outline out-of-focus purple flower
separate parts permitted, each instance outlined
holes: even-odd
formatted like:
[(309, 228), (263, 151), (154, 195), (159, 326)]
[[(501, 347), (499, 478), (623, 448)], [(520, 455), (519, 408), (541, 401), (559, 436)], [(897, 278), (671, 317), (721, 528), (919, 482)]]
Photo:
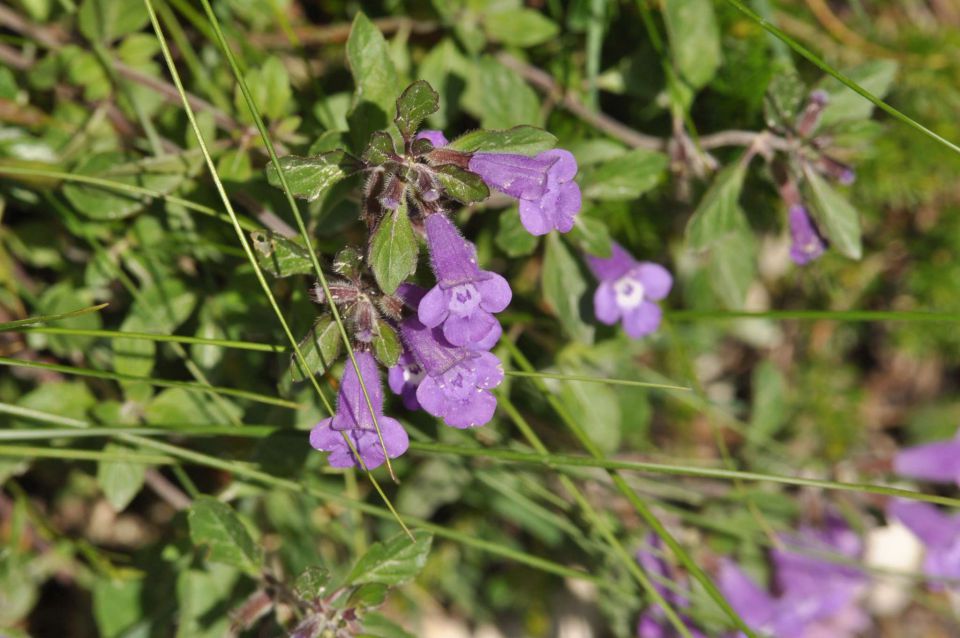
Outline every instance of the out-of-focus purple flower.
[[(925, 547), (923, 570), (926, 575), (940, 579), (960, 579), (960, 514), (948, 515), (939, 510), (931, 504), (897, 499), (888, 506), (888, 513), (898, 519), (919, 538)], [(943, 584), (938, 582), (930, 582), (932, 589), (943, 589)]]
[[(703, 638), (704, 634), (696, 627), (691, 619), (681, 612), (690, 605), (687, 598), (679, 589), (687, 587), (686, 583), (676, 583), (676, 587), (669, 588), (661, 582), (674, 579), (663, 557), (662, 543), (657, 535), (650, 533), (645, 540), (645, 547), (637, 552), (636, 559), (643, 570), (651, 579), (654, 588), (674, 610), (678, 612), (678, 616), (694, 638)], [(638, 638), (675, 638), (679, 634), (660, 605), (652, 604), (645, 609), (639, 618), (637, 632)]]
[(416, 393), (420, 383), (426, 375), (413, 356), (407, 351), (403, 351), (396, 364), (388, 370), (388, 384), (392, 392), (400, 396), (405, 407), (410, 410), (418, 410), (420, 405), (416, 397)]
[(791, 237), (790, 257), (797, 265), (804, 265), (820, 257), (826, 249), (826, 244), (816, 228), (805, 207), (801, 205), (792, 205), (788, 213), (788, 220)]
[(906, 448), (898, 453), (894, 460), (894, 470), (897, 474), (914, 479), (934, 482), (955, 483), (960, 484), (960, 430), (953, 439)]
[(456, 227), (443, 214), (433, 214), (427, 218), (425, 225), (433, 269), (438, 282), (419, 302), (418, 315), (421, 322), (431, 328), (442, 326), (443, 335), (453, 345), (470, 347), (476, 349), (489, 349), (498, 341), (502, 328), (492, 314), (502, 311), (510, 302), (512, 293), (508, 283), (501, 275), (480, 269), (477, 264), (476, 251), (473, 245), (462, 237)]
[[(343, 435), (348, 435), (367, 469), (376, 468), (384, 462), (384, 445), (390, 458), (396, 458), (406, 451), (409, 443), (408, 436), (398, 421), (383, 414), (383, 397), (378, 368), (373, 356), (369, 352), (357, 351), (355, 356), (360, 373), (360, 378), (350, 361), (346, 365), (338, 396), (337, 409), (335, 415), (321, 421), (310, 433), (310, 444), (316, 449), (329, 452), (328, 463), (334, 467), (357, 467), (361, 466)], [(383, 440), (382, 446), (360, 382), (361, 376), (366, 387)]]
[(450, 344), (440, 329), (427, 327), (416, 317), (409, 317), (401, 323), (400, 334), (408, 350), (425, 375), (416, 387), (416, 398), (421, 407), (428, 413), (441, 419), (448, 425), (459, 428), (466, 428), (482, 425), (490, 421), (496, 409), (496, 400), (489, 390), (499, 385), (503, 378), (503, 370), (499, 359), (490, 352), (474, 350)]
[(574, 180), (578, 169), (574, 155), (563, 149), (553, 149), (539, 153), (534, 157), (504, 153), (475, 153), (469, 161), (469, 170), (480, 175), (489, 186), (519, 200), (519, 209), (522, 225), (533, 235), (543, 235), (555, 229), (561, 232), (567, 232), (572, 229), (575, 217), (582, 205), (580, 188)]
[(718, 577), (718, 586), (731, 605), (752, 629), (779, 638), (844, 638), (859, 635), (869, 626), (869, 616), (861, 609), (860, 600), (868, 587), (866, 577), (858, 568), (825, 560), (812, 554), (828, 552), (853, 559), (859, 556), (861, 549), (860, 539), (838, 519), (831, 518), (825, 529), (802, 527), (796, 534), (781, 535), (783, 547), (771, 553), (778, 596), (765, 591), (731, 561), (723, 560)]
[(440, 148), (445, 146), (449, 143), (442, 131), (436, 130), (422, 130), (415, 135), (415, 139), (428, 139), (435, 148)]
[(672, 276), (663, 266), (650, 262), (639, 262), (618, 244), (613, 243), (611, 258), (601, 258), (587, 255), (586, 259), (589, 267), (600, 283), (594, 295), (594, 311), (598, 320), (610, 326), (621, 320), (625, 331), (631, 338), (640, 338), (655, 331), (661, 323), (662, 313), (660, 306), (652, 302), (664, 299), (672, 287)]

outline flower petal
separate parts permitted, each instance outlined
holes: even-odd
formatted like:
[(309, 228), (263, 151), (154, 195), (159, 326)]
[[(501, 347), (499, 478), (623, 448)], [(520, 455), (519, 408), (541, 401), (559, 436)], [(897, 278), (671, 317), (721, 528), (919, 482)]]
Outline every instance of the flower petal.
[(504, 377), (504, 373), (502, 365), (497, 356), (489, 352), (482, 352), (479, 356), (473, 363), (476, 373), (476, 381), (477, 387), (484, 389), (490, 389), (498, 386), (502, 381)]
[(612, 255), (608, 258), (597, 257), (590, 255), (586, 255), (586, 261), (588, 266), (596, 278), (600, 281), (613, 281), (621, 277), (637, 265), (637, 261), (621, 246), (617, 242), (612, 242)]
[(497, 273), (490, 272), (488, 279), (477, 281), (475, 285), (479, 291), (482, 297), (480, 307), (489, 312), (494, 313), (500, 312), (508, 306), (512, 298), (512, 291), (506, 279)]
[(899, 520), (925, 544), (929, 546), (937, 546), (947, 544), (960, 533), (957, 520), (939, 510), (933, 504), (896, 499), (889, 505), (886, 512)]
[(519, 204), (519, 211), (521, 222), (525, 229), (532, 235), (537, 236), (541, 236), (550, 232), (553, 228), (552, 220), (544, 209), (542, 200), (521, 200)]
[(642, 262), (635, 268), (636, 278), (644, 285), (644, 293), (647, 298), (657, 301), (662, 299), (667, 296), (672, 287), (673, 281), (671, 273), (665, 268), (658, 264), (650, 262)]
[(443, 419), (447, 425), (462, 429), (483, 425), (491, 420), (496, 409), (496, 398), (490, 393), (479, 389), (457, 405), (452, 405), (444, 412)]
[(621, 310), (616, 301), (616, 295), (612, 284), (603, 281), (598, 287), (594, 294), (594, 313), (597, 319), (604, 324), (611, 325), (615, 324), (621, 317)]
[(429, 290), (426, 295), (422, 298), (418, 307), (418, 317), (421, 323), (430, 328), (436, 327), (446, 319), (449, 314), (447, 291), (442, 289), (439, 284)]
[(628, 336), (635, 339), (641, 338), (655, 331), (660, 326), (662, 315), (662, 311), (658, 305), (645, 301), (636, 308), (630, 311), (624, 315), (623, 325), (624, 329)]
[(960, 440), (953, 439), (945, 441), (916, 446), (902, 450), (894, 459), (894, 471), (898, 474), (915, 479), (939, 482), (954, 482), (960, 474)]
[(416, 134), (415, 139), (428, 139), (435, 148), (440, 148), (448, 145), (448, 141), (442, 131), (436, 130), (422, 130)]
[(446, 406), (444, 394), (433, 377), (427, 376), (419, 385), (416, 392), (416, 397), (422, 408), (429, 414), (436, 417), (441, 417)]
[(457, 316), (452, 314), (448, 316), (443, 325), (443, 336), (452, 344), (458, 346), (471, 347), (487, 338), (490, 333), (500, 324), (491, 314), (479, 309), (466, 317)]
[(570, 182), (576, 176), (578, 169), (576, 160), (572, 153), (564, 149), (556, 148), (539, 153), (535, 158), (539, 160), (554, 161), (548, 173), (549, 177), (560, 183)]

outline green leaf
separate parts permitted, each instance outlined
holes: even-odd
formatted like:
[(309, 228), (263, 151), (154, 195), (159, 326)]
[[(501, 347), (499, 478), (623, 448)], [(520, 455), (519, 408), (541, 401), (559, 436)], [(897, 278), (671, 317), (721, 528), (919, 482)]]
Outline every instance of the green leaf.
[(256, 251), (258, 262), (262, 269), (277, 277), (286, 277), (298, 274), (306, 274), (313, 273), (313, 263), (311, 259), (309, 250), (293, 240), (288, 239), (268, 230), (264, 231), (251, 231), (251, 239)]
[(576, 340), (587, 343), (593, 343), (594, 329), (583, 320), (582, 304), (588, 287), (578, 263), (556, 233), (552, 233), (547, 237), (542, 272), (542, 286), (544, 299), (560, 320), (567, 333)]
[(237, 515), (229, 505), (207, 495), (202, 495), (194, 500), (188, 515), (188, 519), (191, 541), (197, 546), (204, 546), (208, 547), (207, 560), (234, 566), (252, 575), (256, 575), (260, 570), (261, 558), (260, 548), (255, 544), (249, 533)]
[[(183, 182), (185, 166), (126, 163), (123, 154), (112, 152), (87, 155), (74, 167), (73, 172), (82, 175), (108, 179), (127, 184), (140, 186), (164, 194), (172, 192)], [(102, 221), (124, 219), (142, 210), (151, 200), (147, 197), (79, 183), (66, 183), (63, 188), (63, 193), (76, 210), (89, 218)]]
[(504, 66), (493, 58), (484, 57), (476, 65), (476, 69), (471, 78), (464, 104), (480, 121), (483, 128), (491, 129), (506, 128), (523, 124), (539, 123), (541, 117), (539, 98), (532, 88), (514, 71)]
[(716, 177), (687, 224), (686, 231), (686, 239), (689, 247), (695, 250), (705, 249), (728, 233), (744, 225), (744, 216), (738, 202), (747, 167), (739, 160), (721, 170)]
[[(258, 111), (266, 118), (273, 120), (277, 120), (283, 117), (287, 112), (292, 99), (292, 91), (288, 74), (281, 60), (275, 56), (271, 56), (258, 68), (250, 69), (245, 75), (245, 80)], [(253, 117), (238, 85), (234, 93), (234, 108), (244, 122), (253, 122)]]
[(325, 591), (330, 581), (330, 575), (328, 570), (319, 566), (310, 566), (300, 573), (296, 579), (294, 586), (294, 592), (301, 600), (310, 601), (321, 597)]
[(860, 259), (862, 255), (861, 231), (858, 212), (844, 197), (812, 169), (805, 169), (806, 180), (810, 190), (812, 207), (819, 226), (830, 241), (832, 247), (842, 254), (852, 259)]
[(243, 416), (243, 411), (224, 396), (214, 401), (211, 396), (178, 388), (171, 388), (162, 391), (148, 402), (142, 415), (148, 424), (171, 428), (219, 424), (225, 425), (236, 423)]
[[(318, 318), (308, 333), (298, 345), (309, 369), (310, 373), (318, 375), (324, 374), (340, 355), (342, 344), (342, 339), (337, 325), (330, 314), (324, 314)], [(292, 353), (289, 370), (292, 380), (298, 382), (306, 379), (297, 360), (296, 355)]]
[(612, 241), (608, 227), (605, 223), (597, 219), (586, 216), (582, 213), (575, 218), (575, 224), (570, 234), (571, 239), (576, 243), (581, 250), (591, 255), (608, 259), (612, 253)]
[(443, 188), (446, 195), (462, 203), (467, 204), (481, 201), (489, 197), (489, 189), (483, 179), (478, 175), (452, 164), (435, 167), (434, 172), (435, 176)]
[(580, 180), (584, 197), (602, 200), (633, 200), (653, 188), (662, 180), (669, 160), (663, 153), (641, 149), (636, 149), (613, 159), (602, 163), (585, 171)]
[(357, 248), (349, 246), (340, 250), (336, 255), (333, 261), (332, 267), (335, 272), (349, 279), (355, 279), (361, 275), (363, 267), (363, 256)]
[[(378, 612), (374, 612), (366, 614), (363, 621), (365, 631), (373, 638), (416, 638), (413, 634), (408, 632), (399, 625)], [(356, 638), (363, 638), (359, 636)]]
[(235, 605), (232, 595), (238, 585), (239, 572), (233, 566), (213, 564), (199, 568), (186, 566), (177, 574), (176, 585), (176, 609), (177, 615), (176, 638), (221, 638), (232, 635), (230, 615), (222, 611), (231, 608)]
[(104, 638), (116, 638), (133, 633), (125, 633), (134, 627), (142, 623), (145, 615), (144, 610), (143, 592), (145, 582), (141, 579), (113, 579), (106, 577), (96, 579), (93, 588), (93, 601), (92, 610), (100, 635)]
[(770, 127), (792, 127), (807, 95), (807, 88), (800, 78), (796, 70), (792, 66), (773, 74), (764, 97), (764, 107), (765, 119)]
[[(143, 464), (120, 461), (100, 461), (98, 465), (97, 480), (107, 500), (116, 512), (121, 512), (126, 508), (143, 486), (146, 468)], [(132, 452), (130, 447), (115, 443), (107, 443), (104, 448), (104, 452), (118, 454)]]
[(108, 44), (122, 36), (142, 29), (149, 21), (149, 15), (146, 10), (144, 3), (139, 0), (84, 0), (77, 13), (77, 22), (80, 32), (90, 41)]
[(682, 77), (695, 88), (700, 88), (710, 82), (720, 65), (721, 59), (720, 33), (712, 0), (672, 0), (664, 3), (664, 15), (674, 64)]
[(745, 218), (744, 225), (714, 240), (711, 245), (708, 268), (714, 291), (728, 308), (739, 309), (743, 307), (747, 292), (756, 275), (756, 248), (754, 238), (747, 227)]
[(357, 585), (367, 583), (381, 583), (387, 585), (399, 585), (415, 577), (423, 568), (429, 554), (433, 538), (432, 534), (421, 530), (413, 531), (413, 542), (405, 533), (400, 533), (388, 540), (381, 543), (376, 543), (360, 558), (346, 577), (346, 584)]
[[(310, 157), (286, 156), (278, 159), (282, 168), (292, 195), (297, 198), (313, 201), (330, 188), (353, 172), (343, 151), (333, 151)], [(275, 166), (271, 162), (266, 168), (268, 184), (278, 188), (282, 188)]]
[(529, 47), (546, 42), (554, 38), (559, 32), (558, 25), (538, 11), (532, 9), (518, 8), (489, 14), (484, 17), (484, 26), (488, 36), (491, 40), (498, 41), (511, 46), (524, 47)]
[[(358, 12), (353, 22), (346, 46), (347, 59), (355, 84), (355, 92), (354, 113), (365, 103), (373, 105), (377, 110), (376, 116), (382, 119), (382, 124), (386, 125), (386, 114), (392, 112), (395, 99), (399, 91), (397, 70), (389, 54), (388, 44), (378, 29), (362, 12)], [(383, 125), (375, 125), (372, 129), (382, 129)]]
[(786, 400), (787, 383), (783, 375), (771, 361), (761, 361), (754, 370), (752, 374), (752, 409), (750, 423), (747, 433), (748, 443), (752, 446), (762, 445), (774, 437), (786, 423), (789, 415)]
[[(117, 338), (112, 341), (113, 355), (113, 368), (118, 373), (144, 377), (149, 376), (155, 366), (156, 342), (140, 339)], [(124, 320), (120, 327), (120, 332), (151, 332), (153, 324), (137, 313), (132, 311)]]
[[(606, 454), (613, 454), (620, 447), (622, 415), (616, 393), (611, 387), (599, 384), (570, 381), (559, 382), (561, 399), (567, 406), (573, 417), (582, 423), (590, 423), (591, 427), (586, 431), (594, 443)], [(565, 369), (561, 371), (568, 374), (577, 374), (577, 370)]]
[[(68, 312), (91, 305), (89, 295), (82, 290), (74, 289), (68, 281), (62, 281), (51, 286), (44, 290), (37, 304), (37, 314), (46, 315), (56, 315)], [(68, 356), (84, 351), (93, 344), (94, 339), (87, 337), (63, 335), (48, 335), (43, 338), (50, 349), (59, 356)], [(100, 313), (86, 313), (57, 322), (57, 327), (80, 329), (100, 329), (102, 325)]]
[(391, 295), (403, 281), (415, 272), (419, 247), (408, 216), (406, 201), (404, 199), (396, 210), (386, 212), (379, 222), (370, 242), (368, 262), (382, 291)]
[(439, 95), (425, 80), (418, 80), (406, 88), (396, 101), (396, 116), (394, 121), (404, 138), (408, 139), (412, 138), (424, 120), (429, 116), (438, 111), (439, 107)]
[(527, 125), (521, 125), (503, 130), (489, 130), (479, 129), (465, 134), (452, 141), (447, 148), (467, 152), (497, 152), (533, 155), (555, 147), (558, 138), (543, 129)]
[[(842, 122), (869, 118), (874, 108), (871, 102), (843, 85), (833, 77), (825, 79), (819, 86), (829, 94), (829, 100), (821, 116), (820, 127), (826, 127)], [(896, 76), (898, 65), (894, 60), (872, 60), (846, 72), (846, 76), (879, 98), (883, 98), (891, 87)]]
[(499, 213), (499, 221), (498, 228), (495, 238), (496, 243), (508, 256), (513, 258), (525, 256), (533, 253), (539, 243), (539, 237), (532, 235), (523, 227), (517, 206), (513, 206)]
[(381, 583), (369, 583), (361, 586), (354, 591), (349, 597), (346, 603), (347, 607), (358, 607), (362, 609), (376, 608), (384, 602), (389, 591), (389, 587), (385, 584)]
[(377, 131), (372, 134), (366, 149), (363, 154), (363, 159), (370, 164), (381, 165), (390, 160), (396, 153), (396, 151), (393, 140), (390, 135), (383, 131)]
[(376, 358), (384, 367), (388, 368), (395, 365), (402, 351), (402, 346), (395, 330), (383, 320), (377, 320), (377, 327), (378, 332), (373, 342), (374, 354)]

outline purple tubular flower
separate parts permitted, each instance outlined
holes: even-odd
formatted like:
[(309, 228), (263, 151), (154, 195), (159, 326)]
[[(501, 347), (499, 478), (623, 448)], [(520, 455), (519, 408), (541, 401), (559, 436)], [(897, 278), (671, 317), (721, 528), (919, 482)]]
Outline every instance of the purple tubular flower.
[[(673, 579), (662, 556), (662, 543), (656, 535), (649, 533), (645, 541), (645, 547), (637, 552), (636, 560), (646, 574), (652, 577), (653, 585), (656, 590), (671, 607), (679, 611), (689, 606), (688, 598), (681, 593), (662, 584), (662, 581)], [(678, 634), (661, 606), (654, 604), (645, 609), (639, 618), (637, 632), (638, 638), (674, 638)], [(704, 634), (696, 627), (691, 619), (680, 612), (679, 617), (694, 638), (704, 638)]]
[(417, 401), (426, 412), (441, 419), (448, 425), (462, 429), (482, 425), (490, 421), (496, 408), (496, 400), (489, 390), (499, 385), (503, 378), (503, 371), (500, 361), (491, 353), (456, 346), (448, 342), (440, 328), (430, 328), (414, 317), (409, 317), (401, 323), (400, 332), (407, 349), (424, 374), (415, 391)]
[(446, 146), (449, 142), (442, 132), (438, 130), (423, 130), (418, 132), (414, 139), (428, 139), (435, 148), (440, 148)]
[[(313, 428), (310, 434), (310, 444), (316, 449), (330, 453), (328, 461), (332, 467), (360, 467), (359, 463), (343, 435), (347, 433), (367, 469), (376, 468), (384, 462), (384, 445), (390, 458), (396, 458), (406, 451), (409, 443), (408, 436), (398, 421), (383, 414), (383, 397), (377, 364), (369, 352), (357, 351), (355, 356), (360, 373), (360, 378), (351, 363), (347, 363), (339, 392), (335, 416), (324, 419)], [(383, 440), (382, 446), (361, 385), (361, 376), (367, 390)]]
[(499, 274), (482, 270), (477, 266), (476, 251), (472, 244), (463, 238), (452, 222), (441, 214), (434, 214), (427, 218), (425, 225), (433, 269), (438, 282), (419, 302), (418, 315), (421, 322), (431, 328), (442, 326), (443, 334), (451, 344), (479, 349), (489, 349), (498, 341), (502, 328), (492, 314), (502, 311), (510, 302), (512, 293), (507, 281)]
[(788, 214), (788, 219), (791, 237), (790, 257), (798, 265), (804, 265), (820, 257), (826, 249), (826, 244), (816, 228), (805, 207), (801, 205), (795, 205), (790, 207)]
[(906, 448), (897, 454), (894, 460), (894, 471), (900, 475), (919, 480), (948, 483), (955, 482), (960, 486), (960, 430), (953, 439)]
[(779, 596), (771, 595), (758, 586), (735, 564), (726, 560), (722, 563), (717, 583), (731, 605), (743, 618), (745, 622), (757, 631), (781, 638), (842, 638), (860, 635), (869, 625), (869, 618), (858, 604), (867, 587), (867, 578), (858, 568), (827, 561), (814, 556), (810, 552), (829, 552), (853, 559), (861, 553), (861, 540), (837, 517), (830, 517), (824, 529), (801, 527), (796, 534), (780, 535), (784, 547), (773, 552), (772, 559)]
[(580, 188), (574, 180), (578, 169), (574, 156), (568, 151), (561, 149), (552, 149), (531, 157), (515, 154), (478, 152), (473, 155), (469, 163), (469, 170), (481, 176), (488, 185), (518, 200), (521, 222), (528, 232), (536, 236), (543, 235), (555, 229), (561, 232), (567, 232), (572, 229), (575, 217), (582, 205)]
[(416, 396), (417, 390), (425, 375), (423, 370), (409, 351), (403, 351), (396, 364), (388, 370), (388, 384), (392, 392), (400, 396), (405, 408), (413, 411), (421, 408)]
[[(926, 575), (934, 578), (953, 579), (960, 579), (960, 515), (949, 515), (942, 512), (931, 504), (908, 501), (897, 499), (888, 506), (888, 513), (898, 519), (920, 539), (926, 548), (923, 570)], [(943, 590), (943, 583), (933, 582), (930, 587), (937, 590)]]
[(663, 312), (655, 302), (665, 298), (672, 286), (672, 276), (663, 266), (649, 262), (638, 262), (618, 244), (613, 243), (611, 258), (602, 258), (586, 255), (587, 264), (600, 283), (594, 295), (594, 311), (598, 320), (610, 326), (622, 319), (624, 330), (631, 338), (640, 338), (655, 331), (661, 322)]

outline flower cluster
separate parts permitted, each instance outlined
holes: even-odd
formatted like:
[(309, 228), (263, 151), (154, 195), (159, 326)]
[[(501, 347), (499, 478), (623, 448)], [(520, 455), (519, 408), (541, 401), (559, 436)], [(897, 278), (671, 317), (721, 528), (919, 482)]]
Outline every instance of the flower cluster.
[[(415, 82), (398, 98), (396, 124), (404, 145), (400, 151), (386, 132), (374, 133), (362, 158), (356, 158), (357, 170), (368, 174), (360, 215), (371, 231), (366, 257), (358, 250), (346, 248), (336, 257), (327, 287), (315, 286), (311, 296), (316, 303), (336, 305), (348, 330), (356, 361), (347, 361), (340, 388), (335, 415), (320, 422), (310, 433), (312, 447), (330, 453), (329, 463), (336, 467), (362, 466), (371, 469), (406, 452), (409, 439), (398, 421), (384, 414), (379, 366), (388, 367), (388, 385), (409, 410), (422, 409), (452, 427), (465, 428), (487, 424), (495, 414), (496, 400), (491, 391), (503, 381), (503, 365), (491, 351), (503, 332), (495, 315), (507, 308), (513, 293), (504, 276), (480, 267), (475, 246), (464, 238), (449, 216), (457, 207), (484, 199), (492, 188), (518, 199), (521, 222), (532, 235), (571, 231), (581, 206), (581, 193), (575, 180), (577, 165), (571, 152), (549, 148), (531, 156), (497, 151), (497, 143), (484, 143), (475, 148), (449, 142), (440, 131), (416, 131), (421, 122), (437, 105), (437, 94), (424, 82)], [(418, 234), (427, 242), (435, 284), (427, 290), (407, 281), (417, 268)], [(507, 132), (475, 132), (468, 135), (502, 140), (518, 134), (543, 142), (554, 138), (529, 126)], [(339, 343), (331, 340), (327, 353), (319, 343), (322, 356), (337, 352)]]
[(851, 637), (859, 635), (869, 627), (869, 618), (860, 603), (867, 588), (867, 578), (859, 568), (820, 557), (827, 553), (853, 560), (860, 556), (863, 547), (859, 537), (836, 516), (828, 516), (823, 528), (801, 527), (796, 533), (779, 535), (780, 547), (771, 552), (775, 595), (757, 585), (741, 568), (728, 559), (722, 562), (718, 577), (718, 586), (730, 604), (750, 627), (763, 634), (780, 638)]

